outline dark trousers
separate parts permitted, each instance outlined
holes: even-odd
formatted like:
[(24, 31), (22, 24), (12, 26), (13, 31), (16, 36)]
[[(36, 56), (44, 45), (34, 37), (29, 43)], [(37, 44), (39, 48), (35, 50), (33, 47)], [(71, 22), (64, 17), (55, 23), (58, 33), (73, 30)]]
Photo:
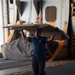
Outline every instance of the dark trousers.
[(44, 72), (45, 66), (45, 55), (32, 55), (32, 65), (33, 71), (33, 75), (45, 75), (45, 70)]

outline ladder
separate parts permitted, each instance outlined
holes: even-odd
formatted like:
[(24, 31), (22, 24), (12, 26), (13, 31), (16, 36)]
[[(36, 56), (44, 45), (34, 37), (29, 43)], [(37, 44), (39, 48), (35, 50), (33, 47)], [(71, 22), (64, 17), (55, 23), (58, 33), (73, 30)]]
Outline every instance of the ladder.
[(73, 33), (71, 36), (71, 51), (72, 57), (75, 57), (75, 35)]
[(54, 60), (54, 59), (59, 53), (61, 51), (64, 44), (64, 40), (60, 40), (60, 41), (56, 50), (49, 60), (47, 61), (51, 61)]

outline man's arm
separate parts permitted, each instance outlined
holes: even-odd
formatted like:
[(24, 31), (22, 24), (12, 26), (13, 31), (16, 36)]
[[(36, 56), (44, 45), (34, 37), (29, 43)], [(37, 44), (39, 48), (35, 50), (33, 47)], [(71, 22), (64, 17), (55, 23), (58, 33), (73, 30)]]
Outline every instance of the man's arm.
[(57, 26), (49, 40), (47, 41), (53, 41), (54, 40), (55, 34), (59, 29)]
[(52, 54), (48, 45), (48, 43), (54, 40), (55, 34), (59, 29), (58, 30), (57, 26), (53, 33), (50, 39), (48, 39), (48, 41), (46, 45), (46, 49), (51, 57), (52, 55)]

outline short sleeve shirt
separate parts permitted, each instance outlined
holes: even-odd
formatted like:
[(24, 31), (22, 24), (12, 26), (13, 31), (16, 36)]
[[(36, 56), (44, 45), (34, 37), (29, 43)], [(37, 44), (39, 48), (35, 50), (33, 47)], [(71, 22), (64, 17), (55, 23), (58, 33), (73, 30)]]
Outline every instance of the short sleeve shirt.
[(37, 37), (32, 37), (29, 39), (33, 46), (33, 54), (37, 55), (41, 54), (42, 55), (43, 54), (44, 56), (45, 52), (45, 45), (47, 41), (47, 37), (41, 37), (35, 38)]

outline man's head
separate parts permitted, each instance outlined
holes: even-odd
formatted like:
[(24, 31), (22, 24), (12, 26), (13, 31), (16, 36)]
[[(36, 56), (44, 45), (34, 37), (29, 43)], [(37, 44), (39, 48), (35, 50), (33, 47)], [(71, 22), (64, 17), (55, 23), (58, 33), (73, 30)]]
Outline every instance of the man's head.
[(42, 36), (41, 35), (41, 29), (37, 29), (35, 32), (35, 36), (38, 37)]

